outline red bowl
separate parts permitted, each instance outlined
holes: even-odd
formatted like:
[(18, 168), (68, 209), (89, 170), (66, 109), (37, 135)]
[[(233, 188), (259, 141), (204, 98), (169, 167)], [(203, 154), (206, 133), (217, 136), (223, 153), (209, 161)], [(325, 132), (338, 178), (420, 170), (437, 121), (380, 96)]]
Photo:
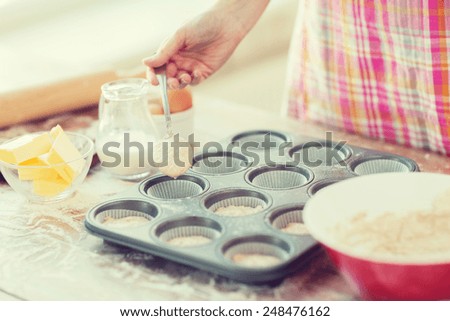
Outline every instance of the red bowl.
[(333, 233), (333, 228), (336, 224), (349, 223), (351, 218), (363, 211), (370, 211), (381, 214), (386, 212), (407, 213), (413, 210), (428, 210), (437, 197), (450, 190), (450, 175), (422, 173), (390, 173), (364, 176), (350, 179), (322, 189), (306, 204), (303, 214), (304, 221), (311, 234), (323, 245), (331, 259), (349, 284), (357, 290), (362, 299), (369, 300), (446, 300), (450, 299), (450, 257), (448, 253), (441, 255), (431, 255), (427, 257), (393, 257), (392, 255), (384, 257), (379, 254), (365, 253), (341, 243)]
[(328, 254), (334, 263), (351, 286), (357, 290), (363, 300), (445, 300), (450, 298), (450, 263), (427, 265), (399, 264), (376, 262), (362, 259), (344, 254), (329, 247), (324, 246)]

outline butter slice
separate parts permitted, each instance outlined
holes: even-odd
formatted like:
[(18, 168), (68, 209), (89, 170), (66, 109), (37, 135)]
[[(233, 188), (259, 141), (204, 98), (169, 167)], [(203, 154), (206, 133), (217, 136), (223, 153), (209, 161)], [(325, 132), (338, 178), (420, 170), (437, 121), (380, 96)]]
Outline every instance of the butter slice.
[(50, 135), (54, 140), (51, 148), (47, 155), (42, 155), (41, 157), (47, 164), (52, 166), (67, 183), (71, 184), (78, 174), (80, 174), (84, 166), (85, 162), (77, 148), (75, 147), (59, 125), (51, 129)]
[(38, 135), (29, 134), (19, 138), (11, 142), (0, 145), (0, 160), (9, 163), (14, 164), (18, 164), (37, 157), (42, 154), (47, 153), (51, 149), (52, 143), (52, 138), (47, 132), (42, 134)]
[[(43, 167), (49, 165), (43, 160), (43, 156), (39, 156), (39, 157), (28, 160), (19, 164), (21, 167), (18, 168), (18, 175), (20, 180), (55, 180), (59, 177), (57, 171), (52, 167)], [(36, 166), (42, 166), (38, 168)]]
[(53, 140), (54, 141), (57, 137), (60, 134), (64, 132), (61, 126), (59, 125), (57, 125), (50, 130), (50, 135)]
[(36, 195), (43, 196), (54, 196), (62, 192), (67, 189), (70, 185), (69, 183), (68, 183), (60, 177), (56, 177), (58, 178), (50, 180), (43, 179), (39, 179), (33, 180), (33, 191)]

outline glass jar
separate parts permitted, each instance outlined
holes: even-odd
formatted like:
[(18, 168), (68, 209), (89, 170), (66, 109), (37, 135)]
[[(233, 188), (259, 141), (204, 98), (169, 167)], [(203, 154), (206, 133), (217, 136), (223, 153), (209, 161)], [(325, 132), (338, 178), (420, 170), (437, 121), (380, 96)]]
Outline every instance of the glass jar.
[(101, 87), (102, 93), (99, 104), (99, 122), (96, 140), (96, 150), (103, 167), (113, 175), (121, 179), (130, 180), (141, 179), (157, 171), (151, 165), (149, 158), (152, 153), (152, 147), (157, 139), (157, 132), (148, 109), (148, 102), (147, 97), (150, 86), (146, 79), (130, 78), (106, 83)]

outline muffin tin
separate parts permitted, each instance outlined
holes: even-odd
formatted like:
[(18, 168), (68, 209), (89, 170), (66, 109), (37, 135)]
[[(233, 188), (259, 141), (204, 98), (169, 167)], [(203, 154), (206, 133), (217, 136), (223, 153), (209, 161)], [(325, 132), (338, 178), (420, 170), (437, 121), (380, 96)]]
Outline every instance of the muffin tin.
[[(302, 208), (309, 198), (322, 188), (339, 181), (359, 175), (392, 171), (403, 172), (420, 170), (415, 162), (405, 157), (327, 141), (323, 141), (276, 131), (256, 130), (236, 134), (215, 145), (212, 151), (195, 155), (193, 167), (186, 173), (175, 180), (167, 176), (157, 175), (148, 178), (121, 194), (92, 208), (86, 216), (85, 225), (88, 231), (106, 240), (247, 283), (260, 283), (280, 279), (301, 266), (311, 258), (318, 244), (307, 232), (302, 222)], [(255, 213), (244, 215), (248, 207), (261, 209)], [(229, 206), (236, 206), (234, 213), (228, 213)]]

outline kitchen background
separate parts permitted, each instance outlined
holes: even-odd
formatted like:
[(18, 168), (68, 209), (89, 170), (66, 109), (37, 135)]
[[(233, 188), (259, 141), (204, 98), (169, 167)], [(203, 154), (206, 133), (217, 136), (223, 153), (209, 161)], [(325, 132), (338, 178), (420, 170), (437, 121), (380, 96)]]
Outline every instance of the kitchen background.
[[(114, 0), (0, 0), (0, 106), (4, 96), (12, 92), (25, 92), (31, 88), (40, 88), (66, 80), (75, 79), (69, 86), (60, 88), (69, 97), (83, 94), (83, 89), (89, 76), (95, 73), (116, 70), (122, 78), (142, 70), (141, 59), (155, 51), (162, 40), (173, 32), (182, 23), (210, 6), (212, 2), (204, 0), (193, 0), (189, 1), (173, 0), (160, 1), (152, 0), (123, 1)], [(250, 105), (266, 110), (279, 112), (283, 101), (286, 66), (290, 39), (295, 21), (297, 0), (278, 0), (271, 2), (263, 17), (238, 48), (235, 54), (221, 70), (207, 81), (194, 89), (194, 95), (201, 94)], [(29, 101), (28, 108), (33, 108), (33, 101)], [(3, 100), (11, 105), (12, 98)], [(33, 97), (40, 97), (39, 93)]]

